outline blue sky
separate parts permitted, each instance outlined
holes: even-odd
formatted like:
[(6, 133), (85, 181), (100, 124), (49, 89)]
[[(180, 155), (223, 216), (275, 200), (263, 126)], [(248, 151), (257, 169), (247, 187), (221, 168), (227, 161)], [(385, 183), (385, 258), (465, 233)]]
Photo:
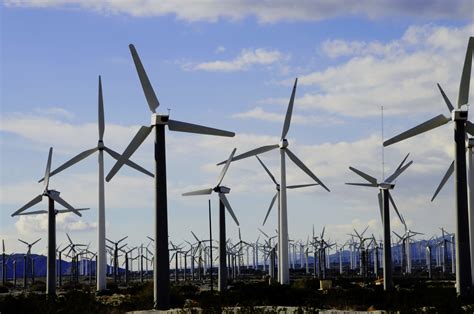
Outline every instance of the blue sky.
[[(455, 101), (468, 37), (474, 34), (472, 1), (406, 1), (386, 2), (374, 7), (365, 1), (350, 3), (312, 1), (293, 5), (288, 1), (260, 2), (193, 3), (168, 1), (161, 4), (153, 1), (127, 2), (74, 0), (10, 1), (2, 3), (1, 110), (1, 200), (0, 233), (10, 251), (22, 250), (16, 237), (31, 239), (46, 236), (46, 217), (10, 218), (12, 212), (43, 190), (36, 182), (43, 174), (49, 147), (54, 146), (53, 169), (79, 152), (94, 146), (97, 140), (97, 76), (102, 75), (104, 92), (106, 123), (105, 143), (121, 153), (140, 125), (149, 123), (150, 115), (128, 49), (129, 42), (135, 44), (161, 103), (160, 113), (169, 108), (174, 119), (231, 130), (239, 134), (233, 139), (168, 133), (169, 236), (177, 242), (190, 238), (190, 229), (204, 237), (207, 232), (207, 197), (183, 198), (180, 193), (214, 184), (219, 170), (215, 163), (226, 158), (234, 146), (240, 153), (257, 146), (277, 143), (294, 78), (300, 77), (289, 140), (291, 149), (333, 190), (330, 194), (317, 187), (289, 193), (289, 231), (292, 238), (305, 239), (314, 225), (318, 231), (324, 226), (331, 239), (342, 241), (352, 227), (364, 228), (367, 224), (377, 237), (381, 229), (375, 190), (343, 186), (345, 182), (359, 180), (348, 169), (349, 164), (380, 178), (381, 172), (380, 105), (385, 107), (385, 136), (389, 137), (440, 113), (448, 113), (435, 84), (441, 83), (450, 98)], [(410, 151), (414, 164), (398, 181), (393, 196), (411, 228), (431, 235), (441, 226), (454, 231), (452, 180), (432, 204), (429, 199), (452, 159), (452, 126), (445, 127), (386, 149), (386, 174)], [(106, 187), (107, 235), (114, 239), (129, 235), (131, 245), (139, 245), (152, 231), (152, 181), (130, 170), (122, 170)], [(58, 222), (58, 243), (65, 240), (65, 230), (82, 242), (95, 244), (97, 193), (96, 156), (52, 178), (51, 183), (74, 206), (92, 208), (80, 219), (65, 215)], [(254, 239), (275, 190), (256, 160), (250, 159), (233, 164), (223, 182), (233, 189), (229, 198), (241, 223), (243, 238)], [(152, 144), (149, 140), (133, 159), (152, 171)], [(309, 183), (310, 179), (291, 164), (288, 169), (289, 184)], [(274, 151), (261, 157), (278, 176), (278, 155)], [(274, 230), (277, 221), (274, 210), (264, 230)], [(228, 234), (235, 237), (237, 229), (228, 216)], [(395, 218), (392, 225), (395, 230), (403, 230)], [(106, 161), (106, 172), (113, 165), (111, 160)], [(44, 240), (37, 250), (44, 251), (46, 244)], [(211, 198), (215, 210), (218, 200)]]

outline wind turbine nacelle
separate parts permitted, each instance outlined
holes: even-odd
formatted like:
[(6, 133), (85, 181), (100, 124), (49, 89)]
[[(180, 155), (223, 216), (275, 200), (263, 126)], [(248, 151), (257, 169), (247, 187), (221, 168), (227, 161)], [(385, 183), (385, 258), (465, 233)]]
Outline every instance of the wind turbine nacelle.
[(214, 191), (218, 193), (222, 193), (227, 194), (229, 193), (231, 189), (227, 187), (223, 186), (218, 186), (214, 188)]
[(160, 125), (167, 124), (169, 120), (169, 116), (167, 115), (163, 115), (153, 114), (151, 118), (151, 125)]
[(382, 189), (386, 189), (390, 190), (394, 188), (396, 184), (392, 183), (383, 182), (379, 184), (379, 188)]
[(455, 121), (461, 120), (462, 121), (466, 121), (468, 118), (468, 112), (469, 111), (460, 109), (456, 109), (452, 111), (452, 120)]

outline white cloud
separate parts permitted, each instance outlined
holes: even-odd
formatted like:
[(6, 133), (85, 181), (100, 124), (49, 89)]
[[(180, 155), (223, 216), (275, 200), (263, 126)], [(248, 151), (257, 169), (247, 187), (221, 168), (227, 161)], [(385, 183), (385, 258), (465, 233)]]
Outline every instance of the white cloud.
[(375, 2), (369, 0), (353, 1), (335, 0), (331, 1), (319, 0), (313, 1), (307, 0), (296, 3), (286, 0), (245, 1), (233, 0), (223, 2), (218, 0), (200, 1), (185, 0), (163, 1), (146, 0), (136, 1), (126, 1), (106, 0), (102, 1), (86, 0), (6, 0), (5, 5), (10, 6), (48, 8), (46, 7), (81, 8), (104, 14), (124, 14), (139, 17), (173, 15), (178, 19), (192, 22), (201, 21), (215, 22), (220, 19), (237, 20), (252, 16), (262, 23), (272, 23), (280, 21), (315, 21), (328, 19), (341, 16), (363, 16), (371, 19), (391, 17), (399, 18), (405, 16), (416, 18), (447, 19), (472, 19), (473, 3), (469, 0), (445, 1), (441, 0), (425, 1), (420, 0), (412, 1), (396, 1), (386, 0)]
[[(282, 114), (270, 112), (264, 110), (260, 107), (257, 107), (248, 111), (231, 115), (235, 118), (246, 119), (252, 119), (273, 122), (277, 122), (282, 124), (285, 118), (285, 114)], [(308, 125), (310, 124), (322, 126), (334, 125), (343, 123), (342, 120), (334, 117), (310, 115), (302, 115), (292, 114), (292, 123), (297, 124)]]
[(235, 58), (227, 61), (223, 60), (205, 62), (196, 64), (190, 63), (183, 64), (183, 69), (188, 70), (199, 70), (213, 72), (226, 72), (243, 71), (247, 70), (253, 66), (260, 65), (271, 65), (284, 59), (284, 55), (277, 50), (269, 50), (262, 48), (258, 48), (253, 50), (249, 49), (243, 49), (239, 55)]
[(46, 107), (44, 108), (35, 108), (34, 110), (37, 115), (44, 116), (48, 116), (61, 118), (72, 119), (75, 117), (73, 113), (64, 109), (65, 108), (57, 107)]
[[(58, 214), (56, 217), (56, 232), (76, 232), (83, 231), (83, 232), (96, 230), (97, 223), (92, 223), (82, 220), (74, 214), (67, 213), (65, 214)], [(15, 223), (15, 227), (17, 231), (20, 235), (29, 235), (32, 233), (46, 233), (48, 229), (48, 215), (44, 214), (38, 215), (20, 216), (18, 220)]]
[(215, 53), (221, 53), (226, 51), (226, 48), (223, 46), (218, 46), (215, 51)]
[[(380, 114), (380, 105), (384, 106), (386, 115), (417, 114), (427, 112), (446, 113), (444, 102), (436, 86), (436, 82), (440, 83), (453, 103), (456, 95), (468, 40), (474, 30), (474, 23), (460, 28), (454, 28), (431, 26), (410, 27), (400, 39), (384, 44), (377, 42), (348, 42), (340, 40), (326, 41), (321, 48), (331, 57), (344, 56), (350, 57), (347, 61), (320, 71), (313, 72), (300, 77), (299, 84), (305, 86), (309, 86), (314, 89), (302, 95), (295, 101), (300, 106), (307, 109), (325, 110), (348, 116), (364, 117)], [(285, 81), (289, 86), (292, 79)]]
[[(43, 149), (54, 144), (55, 152), (79, 153), (81, 151), (92, 147), (96, 145), (98, 138), (97, 123), (91, 123), (79, 124), (64, 121), (60, 118), (67, 117), (63, 114), (47, 115), (38, 115), (14, 113), (12, 114), (3, 115), (0, 121), (0, 131), (16, 134), (33, 142)], [(104, 139), (107, 146), (114, 147), (126, 145), (128, 141), (132, 138), (139, 127), (138, 126), (124, 127), (119, 125), (107, 124)], [(68, 112), (60, 108), (54, 108), (54, 113)], [(81, 134), (81, 136), (76, 135)]]

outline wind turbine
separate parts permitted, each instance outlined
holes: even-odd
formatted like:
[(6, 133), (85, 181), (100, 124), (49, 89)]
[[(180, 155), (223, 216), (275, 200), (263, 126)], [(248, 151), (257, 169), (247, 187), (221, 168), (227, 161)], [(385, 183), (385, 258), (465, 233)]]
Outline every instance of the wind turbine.
[(59, 196), (60, 192), (49, 189), (49, 182), (51, 165), (53, 148), (51, 147), (49, 151), (48, 159), (44, 179), (44, 188), (43, 193), (37, 196), (32, 200), (12, 214), (11, 217), (24, 214), (24, 211), (33, 206), (41, 202), (44, 196), (48, 198), (48, 211), (43, 210), (31, 212), (27, 214), (39, 214), (48, 213), (48, 243), (47, 266), (47, 276), (46, 293), (49, 295), (55, 295), (56, 291), (56, 215), (59, 211), (55, 209), (55, 202), (59, 203), (67, 209), (60, 212), (72, 212), (78, 216), (82, 216), (80, 212)]
[(218, 193), (219, 201), (219, 249), (218, 290), (223, 292), (227, 286), (227, 282), (226, 247), (226, 242), (225, 208), (227, 210), (234, 220), (238, 227), (239, 226), (239, 222), (233, 211), (231, 206), (225, 194), (230, 193), (230, 188), (222, 185), (221, 184), (229, 167), (236, 150), (236, 148), (234, 148), (229, 157), (219, 176), (215, 187), (206, 189), (189, 192), (182, 194), (184, 196), (207, 195), (211, 194), (213, 191)]
[[(314, 174), (288, 147), (288, 141), (286, 138), (290, 126), (297, 83), (297, 78), (295, 81), (286, 114), (280, 141), (278, 144), (264, 146), (248, 151), (233, 158), (232, 161), (235, 161), (267, 152), (280, 147), (280, 165), (281, 169), (280, 176), (280, 202), (279, 225), (278, 231), (279, 235), (278, 248), (279, 252), (278, 256), (279, 262), (278, 268), (279, 270), (279, 282), (282, 284), (289, 284), (289, 267), (288, 244), (288, 232), (287, 209), (287, 198), (286, 191), (287, 187), (286, 180), (286, 155), (301, 169), (315, 181), (329, 192), (329, 190)], [(224, 163), (222, 161), (219, 165)]]
[[(80, 161), (90, 156), (94, 153), (98, 151), (99, 174), (99, 196), (98, 219), (97, 237), (98, 241), (98, 253), (97, 257), (98, 263), (97, 268), (97, 292), (106, 289), (106, 267), (105, 236), (106, 232), (105, 219), (105, 204), (104, 171), (104, 151), (117, 161), (120, 157), (120, 154), (119, 154), (105, 145), (103, 139), (105, 129), (104, 114), (104, 106), (103, 101), (101, 77), (99, 75), (98, 96), (98, 128), (99, 134), (97, 146), (82, 152), (72, 158), (51, 172), (50, 177), (70, 167)], [(125, 163), (129, 166), (152, 177), (154, 175), (128, 159)], [(39, 181), (43, 181), (44, 178)]]
[[(260, 158), (259, 159), (258, 155), (255, 156), (266, 172), (269, 176), (273, 183), (275, 184), (276, 192), (271, 201), (262, 225), (263, 226), (264, 226), (274, 204), (277, 199), (278, 199), (278, 214), (280, 211), (280, 184), (278, 183), (273, 175)], [(287, 189), (293, 189), (306, 187), (318, 185), (319, 184), (304, 184), (300, 185), (293, 185), (287, 186)]]
[(129, 46), (138, 74), (149, 108), (152, 113), (150, 126), (142, 126), (111, 170), (107, 176), (105, 181), (110, 181), (148, 136), (154, 128), (155, 130), (154, 156), (155, 164), (155, 230), (154, 237), (155, 241), (154, 264), (154, 309), (166, 310), (169, 309), (169, 296), (170, 292), (169, 273), (168, 227), (167, 206), (166, 163), (165, 125), (168, 125), (169, 130), (173, 131), (231, 137), (235, 136), (235, 133), (174, 120), (169, 119), (169, 115), (161, 115), (156, 113), (156, 109), (160, 105), (155, 93), (135, 48), (133, 45)]
[[(442, 186), (454, 169), (455, 175), (455, 181), (456, 227), (456, 290), (458, 295), (464, 296), (468, 295), (472, 282), (471, 271), (470, 240), (469, 229), (474, 227), (469, 224), (468, 200), (467, 191), (466, 158), (466, 141), (467, 133), (474, 135), (474, 124), (468, 121), (468, 111), (461, 107), (468, 104), (469, 90), (472, 60), (474, 47), (474, 37), (470, 37), (466, 53), (460, 84), (457, 104), (457, 108), (454, 107), (439, 84), (437, 84), (444, 100), (451, 114), (451, 118), (441, 114), (390, 139), (384, 142), (384, 147), (417, 135), (438, 127), (452, 121), (454, 122), (454, 146), (455, 156), (454, 167), (449, 167), (447, 173), (443, 179), (440, 186)], [(473, 214), (474, 209), (471, 208), (471, 217)]]
[(119, 247), (119, 244), (123, 241), (129, 237), (127, 235), (116, 242), (113, 241), (107, 238), (106, 237), (106, 241), (107, 241), (113, 245), (114, 245), (113, 250), (114, 261), (113, 268), (114, 266), (113, 272), (113, 276), (114, 282), (117, 282), (117, 276), (119, 276), (119, 269), (118, 254), (120, 250), (121, 252), (123, 248), (127, 246), (127, 244), (125, 244)]
[(400, 220), (404, 223), (404, 221), (397, 208), (390, 193), (390, 192), (395, 186), (394, 180), (409, 167), (414, 161), (410, 161), (406, 165), (405, 162), (410, 154), (406, 156), (392, 174), (381, 182), (378, 182), (377, 179), (353, 167), (348, 168), (370, 183), (345, 183), (349, 185), (375, 187), (379, 189), (378, 197), (380, 210), (384, 231), (383, 269), (384, 281), (384, 290), (390, 290), (392, 287), (392, 261), (391, 248), (390, 227), (390, 223), (389, 200), (391, 203)]

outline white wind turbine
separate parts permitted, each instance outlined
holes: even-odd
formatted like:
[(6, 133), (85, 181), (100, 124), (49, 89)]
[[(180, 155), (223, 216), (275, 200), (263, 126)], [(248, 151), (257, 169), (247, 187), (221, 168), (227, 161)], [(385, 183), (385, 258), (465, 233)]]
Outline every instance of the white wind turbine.
[[(117, 160), (121, 157), (120, 154), (106, 146), (104, 144), (103, 138), (105, 129), (104, 114), (104, 106), (103, 101), (101, 77), (99, 75), (98, 98), (98, 126), (99, 136), (97, 146), (80, 153), (63, 164), (51, 172), (50, 177), (66, 169), (89, 156), (98, 151), (99, 177), (99, 193), (98, 220), (97, 237), (98, 241), (97, 264), (97, 292), (106, 289), (106, 269), (107, 265), (106, 260), (106, 246), (105, 205), (104, 157), (103, 155), (105, 150), (113, 159)], [(128, 159), (125, 163), (129, 166), (143, 173), (153, 177), (153, 174)], [(44, 181), (43, 177), (39, 182)]]
[[(235, 161), (267, 152), (280, 147), (280, 166), (281, 170), (280, 175), (280, 204), (279, 223), (278, 234), (279, 240), (278, 251), (279, 249), (278, 258), (279, 279), (280, 284), (289, 284), (289, 267), (288, 244), (288, 232), (287, 209), (287, 199), (286, 192), (287, 188), (286, 179), (286, 155), (302, 170), (316, 182), (329, 192), (330, 191), (314, 174), (288, 147), (288, 141), (286, 138), (290, 125), (297, 84), (297, 80), (296, 78), (293, 88), (283, 126), (280, 142), (277, 144), (263, 146), (249, 151), (239, 155), (233, 158), (232, 161)], [(223, 164), (225, 162), (222, 162), (217, 165)]]
[[(280, 211), (280, 184), (278, 183), (273, 175), (263, 162), (258, 156), (255, 156), (258, 160), (272, 181), (275, 185), (276, 193), (273, 197), (271, 201), (263, 222), (261, 226), (264, 226), (266, 222), (276, 200), (278, 199), (278, 214)], [(287, 189), (293, 189), (319, 185), (318, 184), (307, 184), (295, 185), (287, 186)]]
[(134, 45), (129, 45), (132, 56), (149, 108), (152, 113), (150, 126), (142, 126), (125, 150), (122, 155), (110, 171), (105, 180), (109, 182), (144, 141), (154, 128), (155, 131), (154, 153), (155, 169), (155, 228), (154, 237), (155, 241), (154, 252), (154, 269), (153, 274), (154, 280), (154, 309), (165, 310), (169, 309), (170, 284), (169, 281), (169, 261), (168, 232), (166, 162), (165, 125), (172, 131), (231, 137), (235, 136), (235, 133), (207, 127), (174, 120), (169, 119), (169, 115), (156, 114), (156, 110), (160, 104), (143, 66)]

